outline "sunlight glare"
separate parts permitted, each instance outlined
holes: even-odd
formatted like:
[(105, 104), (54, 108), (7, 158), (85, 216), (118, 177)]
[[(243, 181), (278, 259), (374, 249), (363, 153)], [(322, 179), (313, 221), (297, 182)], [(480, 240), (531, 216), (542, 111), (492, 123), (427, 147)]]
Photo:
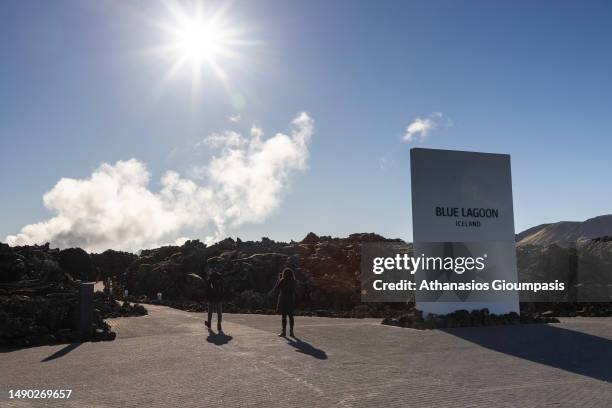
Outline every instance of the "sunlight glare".
[(213, 23), (200, 21), (189, 21), (177, 31), (177, 47), (180, 51), (183, 57), (189, 58), (194, 62), (198, 64), (205, 60), (209, 61), (213, 60), (223, 53), (223, 32), (217, 27)]
[(187, 65), (191, 67), (193, 86), (197, 86), (205, 68), (209, 68), (218, 78), (225, 82), (228, 76), (223, 68), (223, 63), (239, 57), (236, 48), (247, 43), (240, 38), (241, 32), (236, 26), (224, 18), (225, 7), (210, 13), (205, 13), (202, 4), (198, 2), (198, 7), (187, 9), (179, 3), (168, 3), (168, 9), (172, 18), (161, 26), (168, 36), (167, 42), (161, 47), (166, 58), (170, 60), (172, 65), (169, 70), (167, 77), (173, 76)]

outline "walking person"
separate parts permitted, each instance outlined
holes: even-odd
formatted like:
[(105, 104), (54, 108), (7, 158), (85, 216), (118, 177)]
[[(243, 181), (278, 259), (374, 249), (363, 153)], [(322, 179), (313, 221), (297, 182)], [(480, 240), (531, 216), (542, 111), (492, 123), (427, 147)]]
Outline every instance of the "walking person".
[(208, 318), (205, 324), (209, 329), (211, 328), (213, 311), (217, 313), (217, 328), (218, 332), (222, 332), (222, 302), (224, 290), (223, 280), (221, 274), (216, 271), (210, 272), (210, 274), (206, 282), (206, 291), (208, 302)]
[(277, 311), (282, 315), (282, 332), (278, 335), (281, 337), (286, 337), (287, 316), (289, 318), (290, 334), (291, 337), (295, 337), (294, 332), (294, 313), (296, 289), (296, 282), (293, 269), (285, 268), (282, 272), (281, 278), (277, 282), (273, 290), (274, 294), (278, 293)]

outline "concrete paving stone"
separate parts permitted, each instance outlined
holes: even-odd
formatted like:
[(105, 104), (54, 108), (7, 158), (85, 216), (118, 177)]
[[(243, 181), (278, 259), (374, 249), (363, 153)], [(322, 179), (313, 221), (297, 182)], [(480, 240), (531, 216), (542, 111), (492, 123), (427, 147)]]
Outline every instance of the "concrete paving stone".
[[(116, 341), (37, 347), (0, 353), (0, 407), (165, 407), (169, 406), (192, 407), (377, 407), (612, 407), (612, 318), (563, 318), (560, 324), (508, 326), (422, 331), (380, 325), (380, 319), (342, 319), (296, 316), (296, 332), (300, 342), (276, 337), (280, 322), (279, 316), (225, 314), (223, 325), (226, 337), (209, 336), (202, 313), (190, 313), (158, 306), (148, 306), (149, 316), (109, 319), (118, 336)], [(8, 400), (8, 389), (73, 389), (71, 400)]]

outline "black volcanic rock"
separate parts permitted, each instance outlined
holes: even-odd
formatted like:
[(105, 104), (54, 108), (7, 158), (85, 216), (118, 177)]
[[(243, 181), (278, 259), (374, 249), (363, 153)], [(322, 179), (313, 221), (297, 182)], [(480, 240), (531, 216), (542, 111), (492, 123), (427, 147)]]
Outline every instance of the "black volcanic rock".
[(130, 295), (155, 298), (157, 293), (162, 293), (164, 299), (183, 301), (204, 300), (204, 282), (188, 278), (196, 275), (204, 279), (210, 271), (219, 271), (223, 276), (226, 288), (225, 300), (241, 307), (261, 307), (274, 308), (274, 301), (269, 294), (283, 269), (289, 267), (294, 270), (298, 281), (298, 299), (300, 307), (308, 309), (326, 308), (351, 311), (360, 301), (360, 247), (363, 242), (374, 242), (393, 241), (372, 233), (353, 234), (347, 238), (320, 237), (310, 232), (302, 242), (277, 242), (263, 237), (261, 241), (242, 241), (229, 238), (208, 247), (198, 241), (188, 241), (182, 246), (169, 246), (142, 252), (128, 269), (127, 285)]
[[(211, 249), (199, 241), (188, 241), (182, 246), (167, 246), (155, 249), (142, 251), (141, 255), (128, 267), (125, 277), (125, 284), (130, 294), (139, 295), (145, 295), (154, 299), (157, 293), (162, 293), (164, 297), (176, 299), (202, 299), (204, 294), (204, 281), (195, 281), (188, 275), (195, 274), (202, 277), (206, 260), (209, 256), (217, 254), (216, 249)], [(233, 247), (236, 243), (225, 240), (220, 246), (227, 247)]]
[(104, 281), (109, 277), (114, 280), (122, 279), (128, 268), (138, 257), (137, 255), (130, 253), (121, 251), (107, 250), (98, 254), (91, 254), (92, 263), (94, 267), (94, 273), (89, 280), (94, 281)]
[(348, 240), (351, 241), (360, 243), (367, 242), (383, 242), (402, 241), (397, 239), (388, 239), (374, 233), (355, 233), (349, 235)]
[[(175, 301), (179, 304), (205, 300), (204, 279), (210, 271), (218, 271), (223, 275), (226, 286), (225, 301), (243, 311), (276, 307), (268, 293), (275, 283), (280, 272), (286, 267), (294, 269), (298, 282), (298, 307), (303, 310), (316, 310), (353, 311), (360, 303), (360, 257), (361, 245), (365, 242), (398, 242), (398, 239), (387, 239), (377, 234), (367, 233), (352, 234), (346, 238), (319, 236), (313, 233), (300, 242), (278, 242), (265, 238), (260, 241), (246, 241), (227, 239), (208, 247), (198, 241), (190, 241), (182, 246), (169, 246), (143, 252), (128, 269), (128, 287), (130, 295), (143, 296), (153, 300), (158, 292), (162, 292), (164, 300)], [(612, 260), (612, 242), (604, 240), (584, 241), (577, 249), (565, 248), (555, 245), (545, 247), (535, 246), (522, 246), (517, 248), (517, 260), (520, 282), (548, 282), (557, 280), (571, 284), (569, 289), (562, 293), (555, 293), (547, 298), (538, 300), (552, 303), (578, 299), (574, 293), (590, 294), (584, 288), (577, 292), (572, 286), (584, 282), (604, 284), (611, 271), (610, 264)]]
[(147, 315), (148, 313), (147, 309), (143, 306), (137, 303), (132, 304), (128, 300), (121, 303), (104, 293), (100, 292), (96, 292), (94, 295), (94, 305), (101, 319), (123, 317), (140, 316)]
[[(71, 341), (76, 340), (74, 313), (77, 307), (78, 284), (63, 266), (80, 272), (81, 268), (87, 273), (90, 266), (89, 255), (80, 249), (63, 250), (50, 249), (48, 244), (44, 245), (10, 247), (0, 243), (0, 346), (19, 347)], [(92, 340), (110, 340), (115, 338), (107, 324), (103, 322), (98, 314), (93, 313)]]
[[(547, 294), (543, 293), (538, 294), (536, 299), (540, 302), (612, 302), (612, 241), (595, 239), (579, 242), (577, 246), (566, 248), (555, 244), (546, 246), (527, 245), (517, 246), (517, 259), (518, 277), (520, 282), (553, 282), (557, 280), (566, 284), (566, 291)], [(529, 301), (533, 300), (522, 296), (521, 301)]]
[(84, 281), (91, 281), (94, 277), (94, 266), (91, 257), (87, 252), (80, 248), (70, 248), (59, 251), (59, 265), (63, 270), (74, 278)]
[(300, 243), (307, 244), (316, 244), (318, 241), (319, 243), (319, 238), (315, 233), (311, 232), (309, 232), (306, 236)]
[[(155, 302), (157, 293), (163, 293), (162, 304), (192, 311), (205, 311), (205, 278), (212, 271), (219, 271), (224, 277), (226, 310), (236, 312), (274, 313), (275, 299), (269, 294), (284, 267), (292, 267), (298, 280), (298, 313), (305, 315), (324, 315), (341, 317), (392, 316), (395, 323), (402, 325), (409, 320), (419, 322), (403, 304), (360, 304), (360, 265), (362, 244), (372, 242), (402, 242), (397, 239), (388, 239), (373, 233), (356, 233), (342, 239), (309, 233), (301, 242), (278, 242), (264, 237), (259, 242), (228, 238), (213, 245), (206, 245), (197, 240), (188, 241), (181, 246), (167, 246), (142, 251), (139, 255), (110, 250), (99, 254), (89, 254), (77, 248), (63, 250), (51, 249), (48, 245), (16, 247), (0, 244), (0, 336), (5, 332), (18, 337), (12, 344), (30, 344), (47, 341), (67, 339), (65, 323), (45, 325), (42, 315), (32, 314), (39, 307), (57, 309), (50, 317), (51, 321), (62, 322), (65, 307), (71, 308), (77, 286), (73, 275), (88, 275), (90, 280), (112, 278), (115, 296), (122, 296), (124, 287), (130, 291), (127, 300), (134, 302)], [(581, 240), (571, 248), (558, 245), (517, 245), (517, 262), (520, 281), (561, 281), (570, 283), (567, 291), (545, 299), (548, 303), (523, 303), (520, 308), (531, 314), (547, 312), (562, 316), (580, 315), (601, 316), (612, 314), (611, 302), (582, 304), (575, 302), (583, 295), (606, 296), (605, 289), (612, 278), (612, 241), (604, 236), (593, 240)], [(100, 305), (97, 317), (100, 330), (105, 331), (101, 316), (113, 316), (121, 313), (130, 314), (129, 303), (124, 312), (117, 311), (117, 304), (110, 303), (106, 306)], [(448, 325), (462, 324), (468, 317), (457, 314)], [(486, 325), (481, 316), (469, 315), (470, 323)], [(420, 321), (419, 325), (439, 325)], [(0, 338), (7, 345), (13, 340)], [(543, 229), (537, 226), (530, 234)], [(100, 338), (113, 336), (100, 334)], [(560, 303), (567, 300), (574, 303)]]
[(514, 312), (506, 314), (498, 315), (490, 313), (488, 309), (472, 310), (473, 311), (460, 310), (447, 314), (442, 315), (430, 314), (425, 318), (419, 310), (413, 309), (396, 317), (387, 317), (381, 321), (382, 324), (423, 330), (426, 329), (439, 329), (463, 327), (470, 327), (518, 324), (551, 323), (557, 323), (560, 321), (550, 314), (546, 316), (538, 313), (521, 313), (520, 315)]

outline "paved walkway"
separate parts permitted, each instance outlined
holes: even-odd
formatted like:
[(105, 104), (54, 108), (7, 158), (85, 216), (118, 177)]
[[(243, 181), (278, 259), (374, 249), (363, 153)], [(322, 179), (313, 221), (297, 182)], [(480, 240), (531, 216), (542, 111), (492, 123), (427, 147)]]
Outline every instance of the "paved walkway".
[(612, 318), (583, 318), (563, 319), (561, 324), (454, 329), (445, 331), (419, 331), (379, 325), (379, 319), (341, 319), (296, 317), (298, 341), (290, 341), (274, 336), (280, 320), (278, 316), (244, 315), (227, 315), (223, 326), (228, 336), (209, 336), (203, 324), (203, 315), (148, 305), (150, 316), (110, 320), (118, 334), (117, 341), (38, 347), (0, 354), (0, 406), (17, 407), (43, 406), (46, 402), (7, 400), (7, 389), (73, 389), (71, 400), (46, 403), (52, 406), (91, 407), (216, 407), (277, 407), (496, 407), (612, 407)]

